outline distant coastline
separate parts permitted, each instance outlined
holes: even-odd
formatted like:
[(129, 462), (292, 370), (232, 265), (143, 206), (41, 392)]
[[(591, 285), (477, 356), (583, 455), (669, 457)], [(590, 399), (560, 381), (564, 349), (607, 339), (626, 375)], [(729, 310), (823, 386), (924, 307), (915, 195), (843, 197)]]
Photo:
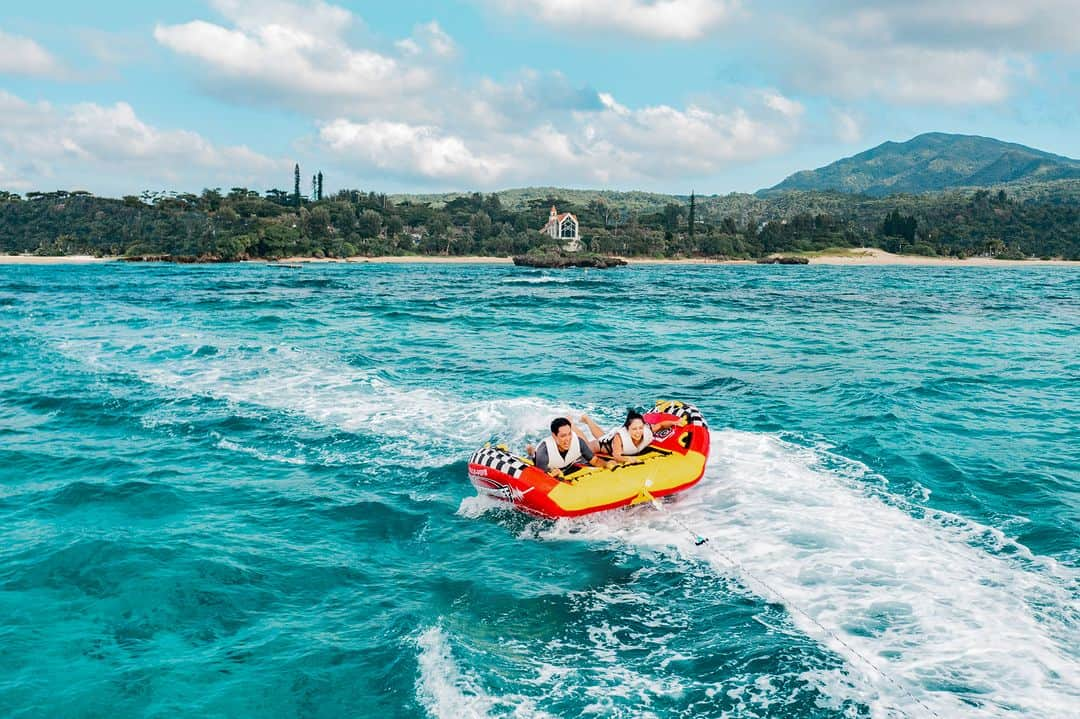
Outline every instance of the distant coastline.
[(473, 193), (436, 206), (402, 200), (399, 204), (379, 193), (342, 190), (330, 197), (290, 195), (280, 190), (206, 189), (201, 193), (145, 193), (142, 197), (104, 198), (82, 191), (27, 192), (26, 196), (0, 191), (0, 252), (54, 256), (88, 255), (121, 256), (134, 261), (210, 262), (299, 257), (350, 259), (369, 257), (503, 257), (555, 250), (583, 250), (605, 256), (669, 259), (758, 259), (780, 253), (809, 260), (862, 247), (929, 257), (1080, 260), (1080, 216), (1074, 211), (1080, 194), (1080, 178), (995, 191), (981, 189), (921, 195), (875, 197), (796, 191), (757, 196), (657, 196), (645, 204), (633, 193), (607, 197), (568, 193), (568, 197), (509, 195), (505, 204), (498, 193)]
[[(1080, 267), (1080, 261), (1060, 259), (1030, 259), (1020, 260), (985, 257), (960, 258), (894, 254), (877, 248), (852, 248), (848, 251), (833, 253), (806, 253), (810, 265), (837, 266), (919, 266), (942, 267), (1020, 267), (1053, 266)], [(273, 260), (242, 260), (246, 264), (294, 265), (313, 264), (425, 264), (448, 265), (464, 264), (513, 265), (511, 257), (482, 256), (407, 255), (339, 258), (289, 257)], [(0, 265), (74, 265), (97, 264), (123, 261), (123, 257), (99, 257), (88, 255), (50, 256), (24, 255), (0, 255)], [(629, 265), (754, 265), (756, 260), (701, 258), (655, 258), (625, 257)], [(800, 253), (779, 253), (797, 255)]]
[(120, 257), (100, 257), (89, 255), (41, 256), (27, 254), (21, 255), (6, 255), (0, 254), (0, 265), (54, 265), (77, 264), (96, 264), (117, 261)]

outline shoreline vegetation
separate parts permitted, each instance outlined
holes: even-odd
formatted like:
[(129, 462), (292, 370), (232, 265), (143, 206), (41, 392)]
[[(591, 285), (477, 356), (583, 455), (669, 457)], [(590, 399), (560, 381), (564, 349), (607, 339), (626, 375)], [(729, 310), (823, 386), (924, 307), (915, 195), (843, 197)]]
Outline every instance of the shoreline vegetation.
[(819, 265), (831, 256), (843, 263), (880, 264), (881, 257), (867, 257), (864, 247), (914, 259), (891, 259), (893, 264), (939, 264), (944, 257), (975, 264), (982, 260), (1080, 260), (1080, 180), (1064, 180), (995, 190), (983, 189), (882, 197), (806, 191), (702, 197), (539, 188), (529, 191), (461, 195), (438, 203), (345, 189), (325, 198), (317, 188), (310, 197), (275, 189), (262, 193), (242, 187), (205, 189), (202, 193), (149, 192), (119, 199), (98, 197), (84, 191), (0, 193), (0, 255), (124, 257), (127, 261), (164, 261), (198, 263), (304, 258), (361, 261), (378, 257), (458, 257), (462, 258), (555, 256), (566, 241), (542, 232), (553, 208), (576, 219), (583, 251), (595, 258), (656, 259), (702, 263), (800, 257)]
[[(802, 253), (787, 253), (792, 257), (805, 257), (810, 265), (841, 266), (908, 266), (941, 267), (1080, 267), (1080, 260), (1052, 259), (1003, 259), (988, 257), (976, 257), (960, 258), (894, 254), (878, 248), (861, 247)], [(367, 257), (332, 258), (309, 256), (293, 256), (274, 259), (253, 259), (236, 261), (241, 263), (283, 266), (301, 266), (309, 264), (421, 264), (444, 265), (473, 264), (513, 266), (513, 259), (509, 256), (386, 255)], [(0, 255), (0, 265), (83, 265), (121, 262), (130, 263), (132, 259), (121, 256), (100, 256), (86, 255), (44, 256), (29, 254)], [(760, 264), (757, 260), (747, 259), (620, 257), (628, 265), (749, 265)], [(155, 258), (146, 262), (155, 263), (164, 262), (175, 264), (172, 260)]]

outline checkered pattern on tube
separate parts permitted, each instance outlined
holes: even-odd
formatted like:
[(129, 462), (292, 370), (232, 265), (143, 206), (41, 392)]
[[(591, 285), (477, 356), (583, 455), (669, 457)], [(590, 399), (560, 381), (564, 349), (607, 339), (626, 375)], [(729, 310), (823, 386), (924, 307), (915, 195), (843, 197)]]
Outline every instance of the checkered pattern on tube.
[(690, 425), (703, 427), (707, 428), (707, 425), (700, 411), (694, 406), (686, 403), (668, 402), (661, 402), (655, 410), (686, 419), (686, 423)]
[(470, 464), (488, 467), (515, 478), (519, 478), (528, 465), (506, 452), (496, 447), (482, 447), (473, 454), (470, 460)]

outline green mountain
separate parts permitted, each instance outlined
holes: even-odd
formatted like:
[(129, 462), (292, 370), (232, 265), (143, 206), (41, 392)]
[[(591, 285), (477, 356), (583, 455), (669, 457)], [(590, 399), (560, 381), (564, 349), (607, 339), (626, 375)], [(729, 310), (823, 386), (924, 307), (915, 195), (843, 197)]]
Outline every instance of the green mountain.
[(1080, 178), (1080, 161), (1019, 145), (985, 137), (939, 133), (925, 133), (902, 143), (886, 142), (874, 148), (815, 170), (796, 172), (774, 187), (759, 191), (759, 196), (790, 190), (859, 193), (877, 197), (903, 193), (914, 194), (960, 188), (999, 186), (1005, 184), (1041, 182)]

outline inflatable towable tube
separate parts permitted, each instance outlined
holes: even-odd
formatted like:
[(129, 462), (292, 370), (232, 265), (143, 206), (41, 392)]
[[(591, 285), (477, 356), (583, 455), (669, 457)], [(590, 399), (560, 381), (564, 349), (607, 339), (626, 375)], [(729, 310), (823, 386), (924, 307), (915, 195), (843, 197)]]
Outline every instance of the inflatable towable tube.
[(575, 516), (637, 504), (684, 490), (696, 484), (702, 478), (709, 449), (709, 432), (704, 418), (694, 406), (676, 401), (659, 401), (654, 409), (644, 414), (645, 421), (651, 424), (673, 420), (680, 424), (657, 432), (652, 443), (630, 464), (622, 464), (612, 469), (598, 468), (586, 465), (573, 470), (564, 469), (565, 479), (556, 479), (534, 466), (529, 459), (512, 455), (505, 447), (485, 445), (473, 454), (468, 465), (469, 479), (479, 493), (508, 503), (527, 513), (551, 518)]

